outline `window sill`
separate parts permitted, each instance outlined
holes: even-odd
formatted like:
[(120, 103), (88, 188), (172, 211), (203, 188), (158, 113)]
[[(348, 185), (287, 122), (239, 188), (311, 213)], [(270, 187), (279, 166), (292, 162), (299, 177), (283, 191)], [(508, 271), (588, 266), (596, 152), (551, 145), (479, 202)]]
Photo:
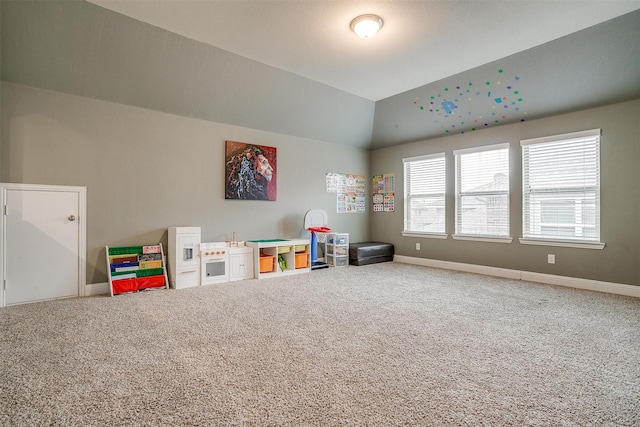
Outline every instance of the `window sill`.
[(526, 238), (519, 238), (519, 243), (526, 245), (538, 245), (545, 246), (566, 247), (586, 249), (590, 249), (601, 250), (605, 248), (605, 243), (599, 242), (590, 242), (568, 241), (562, 241), (546, 240)]
[(444, 234), (440, 233), (423, 233), (407, 231), (403, 231), (401, 236), (408, 237), (433, 238), (436, 239), (447, 239), (448, 236), (445, 232)]
[(456, 240), (473, 241), (487, 242), (494, 243), (512, 243), (513, 239), (512, 237), (496, 237), (482, 236), (460, 235), (455, 235), (455, 234), (451, 237)]

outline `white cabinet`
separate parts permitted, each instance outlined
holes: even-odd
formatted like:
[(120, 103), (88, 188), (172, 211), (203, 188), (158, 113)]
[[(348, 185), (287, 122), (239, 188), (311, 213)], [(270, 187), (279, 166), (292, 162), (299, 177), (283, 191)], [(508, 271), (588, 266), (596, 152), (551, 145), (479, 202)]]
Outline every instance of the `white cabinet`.
[(329, 266), (338, 267), (349, 266), (349, 233), (327, 233), (325, 237), (325, 256), (326, 262)]
[(309, 239), (272, 239), (270, 240), (261, 240), (247, 241), (246, 245), (253, 248), (254, 270), (254, 277), (258, 279), (294, 274), (311, 272), (310, 247), (310, 243)]
[(230, 247), (229, 250), (230, 272), (229, 279), (231, 281), (235, 281), (247, 279), (252, 279), (254, 276), (254, 260), (253, 258), (254, 248), (245, 246), (243, 247)]

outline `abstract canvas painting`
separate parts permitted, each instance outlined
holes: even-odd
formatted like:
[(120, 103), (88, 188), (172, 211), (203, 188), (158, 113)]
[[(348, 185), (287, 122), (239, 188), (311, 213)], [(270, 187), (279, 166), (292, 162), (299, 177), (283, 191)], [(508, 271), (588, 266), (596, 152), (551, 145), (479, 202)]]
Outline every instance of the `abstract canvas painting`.
[(277, 180), (277, 158), (276, 147), (263, 146), (233, 141), (226, 141), (225, 162), (225, 199), (252, 200), (276, 200)]

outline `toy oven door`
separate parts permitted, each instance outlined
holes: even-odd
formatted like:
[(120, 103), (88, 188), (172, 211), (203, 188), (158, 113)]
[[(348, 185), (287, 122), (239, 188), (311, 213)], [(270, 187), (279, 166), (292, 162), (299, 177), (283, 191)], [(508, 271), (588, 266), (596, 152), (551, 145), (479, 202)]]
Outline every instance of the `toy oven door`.
[(228, 258), (227, 256), (221, 257), (223, 256), (205, 256), (203, 259), (201, 275), (202, 273), (202, 285), (224, 282), (229, 281)]

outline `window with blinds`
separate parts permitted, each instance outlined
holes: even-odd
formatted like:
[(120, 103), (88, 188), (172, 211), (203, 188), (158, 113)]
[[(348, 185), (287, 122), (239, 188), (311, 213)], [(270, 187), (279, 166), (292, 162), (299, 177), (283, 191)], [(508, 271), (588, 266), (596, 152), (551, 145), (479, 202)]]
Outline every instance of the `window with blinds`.
[(586, 131), (521, 141), (523, 173), (523, 237), (532, 239), (585, 242), (598, 242), (600, 238), (600, 178), (599, 161), (600, 129)]
[(441, 234), (445, 234), (445, 157), (444, 153), (403, 159), (404, 167), (404, 233)]
[(509, 143), (459, 150), (454, 150), (456, 165), (456, 216), (455, 237), (466, 236), (486, 237), (491, 238), (497, 237), (501, 238), (510, 236), (509, 205)]

